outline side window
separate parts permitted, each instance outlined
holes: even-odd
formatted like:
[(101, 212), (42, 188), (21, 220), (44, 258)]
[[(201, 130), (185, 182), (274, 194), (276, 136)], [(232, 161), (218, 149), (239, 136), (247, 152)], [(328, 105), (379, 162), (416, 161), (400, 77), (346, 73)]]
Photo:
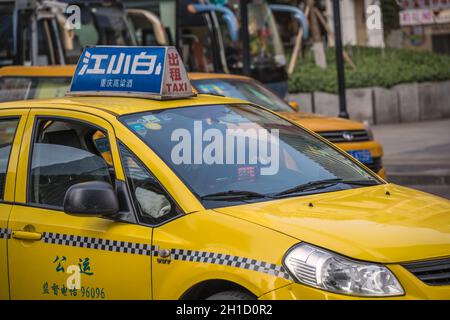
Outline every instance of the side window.
[(6, 181), (6, 177), (9, 159), (12, 144), (19, 120), (19, 118), (12, 119), (8, 118), (6, 119), (0, 119), (0, 199), (4, 199), (4, 190)]
[(144, 222), (151, 224), (157, 224), (170, 219), (178, 215), (178, 210), (176, 205), (161, 185), (149, 171), (123, 144), (119, 144), (120, 154), (130, 190), (135, 203), (135, 206)]
[(55, 207), (62, 207), (65, 194), (69, 187), (78, 183), (90, 181), (101, 181), (113, 184), (115, 180), (115, 174), (108, 139), (105, 132), (91, 125), (81, 122), (71, 120), (51, 119), (38, 119), (36, 124), (32, 148), (31, 164), (28, 188), (28, 202)]

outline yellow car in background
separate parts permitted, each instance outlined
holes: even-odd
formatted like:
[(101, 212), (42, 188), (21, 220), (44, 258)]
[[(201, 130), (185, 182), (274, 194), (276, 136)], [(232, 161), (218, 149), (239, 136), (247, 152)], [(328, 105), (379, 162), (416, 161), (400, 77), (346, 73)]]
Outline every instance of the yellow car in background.
[[(225, 74), (190, 73), (189, 77), (193, 86), (198, 92), (231, 97), (246, 100), (274, 111), (295, 122), (319, 134), (323, 137), (339, 146), (380, 176), (386, 178), (385, 170), (382, 165), (382, 157), (383, 153), (381, 144), (374, 140), (370, 129), (360, 122), (308, 113), (296, 110), (283, 100), (252, 78), (242, 76)], [(60, 66), (38, 67), (14, 66), (0, 68), (0, 102), (22, 99), (38, 99), (64, 96), (74, 71), (74, 66)]]

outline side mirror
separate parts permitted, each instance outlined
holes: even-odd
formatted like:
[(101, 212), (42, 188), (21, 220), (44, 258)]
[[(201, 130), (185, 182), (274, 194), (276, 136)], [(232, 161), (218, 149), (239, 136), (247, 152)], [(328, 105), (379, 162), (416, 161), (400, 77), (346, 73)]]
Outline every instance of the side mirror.
[(105, 182), (92, 181), (90, 182), (85, 182), (72, 185), (66, 192), (63, 205), (64, 205), (64, 212), (71, 215), (86, 216), (111, 216), (116, 215), (119, 211), (119, 205), (117, 196), (113, 188), (110, 184)]
[(295, 101), (289, 101), (288, 103), (291, 108), (295, 111), (298, 112), (300, 108), (300, 105)]

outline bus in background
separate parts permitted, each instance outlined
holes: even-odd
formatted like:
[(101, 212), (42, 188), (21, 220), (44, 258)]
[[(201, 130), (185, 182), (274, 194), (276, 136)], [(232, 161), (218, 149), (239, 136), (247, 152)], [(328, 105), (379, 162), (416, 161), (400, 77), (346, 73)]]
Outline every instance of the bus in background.
[[(240, 35), (241, 0), (215, 1), (216, 5), (206, 1), (178, 0), (177, 11), (177, 17), (179, 17), (177, 29), (180, 50), (189, 71), (206, 72), (217, 72), (237, 74), (244, 74), (244, 45)], [(287, 83), (286, 60), (282, 43), (272, 11), (266, 1), (262, 0), (247, 1), (250, 64), (249, 66), (250, 76), (258, 80), (282, 97), (287, 94)]]
[(69, 5), (75, 5), (79, 7), (81, 12), (81, 27), (78, 29), (74, 29), (73, 46), (70, 50), (66, 50), (66, 57), (67, 63), (76, 63), (83, 49), (87, 46), (97, 45), (140, 46), (166, 46), (170, 44), (170, 39), (165, 30), (158, 16), (151, 11), (139, 9), (127, 9), (122, 1), (112, 0), (107, 1), (95, 0), (61, 0)]
[[(0, 40), (3, 45), (0, 49), (0, 66), (11, 65), (63, 65), (77, 62), (84, 47), (95, 45), (168, 45), (170, 41), (158, 17), (150, 11), (134, 9), (126, 10), (121, 2), (115, 0), (101, 1), (69, 0), (51, 1), (29, 0), (0, 0)], [(70, 17), (77, 12), (67, 9), (74, 5), (78, 7), (80, 15), (79, 20)], [(71, 25), (70, 22), (79, 23), (79, 26)]]
[(2, 45), (0, 49), (0, 66), (9, 65), (42, 65), (65, 64), (64, 50), (58, 23), (60, 21), (58, 13), (53, 10), (51, 6), (43, 4), (36, 0), (18, 0), (14, 1), (8, 0), (0, 0), (0, 41)]

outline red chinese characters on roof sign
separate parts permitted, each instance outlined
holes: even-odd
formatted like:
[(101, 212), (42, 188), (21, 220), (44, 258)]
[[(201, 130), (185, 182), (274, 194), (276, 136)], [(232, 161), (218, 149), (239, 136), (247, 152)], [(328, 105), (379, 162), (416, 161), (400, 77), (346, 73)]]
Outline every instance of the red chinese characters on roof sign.
[(172, 97), (181, 96), (192, 95), (192, 89), (183, 64), (179, 55), (175, 48), (168, 48), (166, 61), (167, 65), (165, 68), (165, 79), (164, 84), (162, 89), (165, 96), (174, 96)]

